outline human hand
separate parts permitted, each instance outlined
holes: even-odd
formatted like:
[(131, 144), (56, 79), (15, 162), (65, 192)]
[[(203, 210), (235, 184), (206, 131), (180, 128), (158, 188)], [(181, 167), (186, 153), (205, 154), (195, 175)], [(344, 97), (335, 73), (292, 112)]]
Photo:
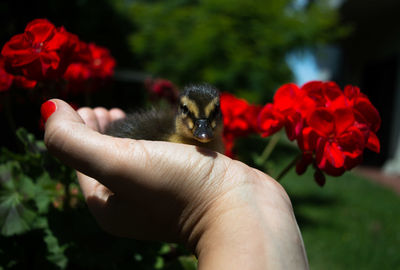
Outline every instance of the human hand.
[(115, 138), (101, 134), (108, 122), (124, 116), (123, 112), (119, 110), (92, 109), (84, 108), (77, 113), (67, 104), (60, 100), (52, 100), (56, 106), (55, 112), (48, 118), (45, 128), (45, 142), (49, 151), (63, 162), (79, 171), (78, 176), (83, 193), (89, 208), (102, 228), (113, 234), (137, 239), (181, 242), (193, 249), (199, 260), (199, 269), (304, 269), (308, 267), (303, 244), (288, 196), (279, 183), (263, 173), (244, 164), (219, 154), (205, 150), (200, 151), (196, 146), (161, 142)]

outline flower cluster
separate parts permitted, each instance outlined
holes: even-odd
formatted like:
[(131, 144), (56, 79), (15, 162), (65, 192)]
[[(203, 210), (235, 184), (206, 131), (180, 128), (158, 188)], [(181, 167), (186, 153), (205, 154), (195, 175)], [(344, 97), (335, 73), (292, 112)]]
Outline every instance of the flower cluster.
[(338, 176), (358, 165), (362, 160), (363, 150), (367, 148), (378, 153), (380, 149), (380, 144), (376, 134), (381, 124), (381, 120), (378, 112), (367, 97), (361, 93), (359, 88), (349, 85), (342, 91), (335, 82), (312, 81), (299, 88), (296, 84), (287, 84), (278, 89), (274, 96), (273, 103), (265, 104), (258, 117), (259, 129), (263, 136), (269, 136), (284, 127), (290, 140), (296, 140), (302, 152), (302, 157), (297, 163), (296, 170), (299, 174), (304, 173), (309, 165), (313, 164), (316, 169), (315, 178), (320, 185), (325, 184), (325, 179), (321, 171), (334, 176)]
[(257, 121), (257, 117), (262, 107), (250, 104), (246, 100), (238, 98), (231, 94), (226, 92), (222, 92), (220, 99), (220, 103), (221, 109), (223, 116), (224, 127), (223, 136), (225, 147), (225, 154), (232, 157), (233, 155), (232, 149), (233, 149), (235, 139), (239, 137), (243, 137), (253, 133), (257, 132), (258, 128)]
[(8, 73), (5, 69), (5, 63), (4, 58), (3, 59), (0, 55), (0, 92), (8, 90), (12, 85), (14, 85), (18, 87), (27, 89), (31, 89), (35, 87), (37, 83), (35, 80), (30, 80), (23, 76), (19, 75), (15, 75)]
[(146, 87), (152, 99), (165, 99), (172, 104), (174, 104), (177, 102), (179, 94), (178, 92), (178, 88), (170, 81), (165, 79), (161, 79), (159, 78), (157, 79), (147, 79), (145, 82)]
[(107, 49), (91, 44), (87, 44), (79, 40), (77, 36), (66, 31), (64, 27), (55, 27), (52, 23), (45, 19), (35, 19), (26, 26), (24, 33), (13, 36), (3, 47), (1, 51), (0, 66), (0, 90), (7, 90), (13, 82), (18, 86), (25, 88), (33, 88), (37, 81), (57, 80), (62, 78), (72, 81), (86, 80), (90, 78), (99, 78), (103, 79), (112, 75), (115, 62), (109, 53)]

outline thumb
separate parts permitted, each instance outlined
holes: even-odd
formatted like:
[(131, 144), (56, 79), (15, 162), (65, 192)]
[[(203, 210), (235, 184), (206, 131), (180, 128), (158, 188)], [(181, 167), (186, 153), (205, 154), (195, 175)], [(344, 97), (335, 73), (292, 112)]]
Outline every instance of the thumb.
[(104, 136), (87, 126), (83, 120), (75, 110), (68, 104), (61, 100), (53, 99), (44, 103), (41, 108), (42, 118), (46, 121), (45, 126), (45, 130), (44, 141), (49, 152), (67, 165), (85, 173), (91, 174), (102, 166), (101, 161), (98, 157), (102, 154), (103, 145), (106, 145)]
[(126, 144), (132, 144), (135, 140), (129, 140), (111, 137), (102, 134), (85, 124), (84, 120), (80, 116), (72, 107), (62, 100), (53, 99), (44, 103), (41, 108), (42, 117), (45, 121), (45, 130), (44, 141), (48, 151), (66, 165), (92, 178), (96, 179), (102, 184), (114, 192), (123, 194), (129, 181), (124, 181), (122, 176), (131, 173), (126, 172), (127, 168), (122, 168), (124, 161), (128, 158), (123, 156), (132, 149)]

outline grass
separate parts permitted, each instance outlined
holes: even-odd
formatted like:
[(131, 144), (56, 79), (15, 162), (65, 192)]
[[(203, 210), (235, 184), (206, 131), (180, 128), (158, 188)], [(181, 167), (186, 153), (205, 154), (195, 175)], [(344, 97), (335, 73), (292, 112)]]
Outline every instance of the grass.
[(298, 223), (301, 229), (307, 252), (311, 269), (317, 270), (342, 269), (399, 269), (400, 263), (400, 197), (391, 190), (369, 181), (352, 173), (347, 173), (340, 178), (328, 177), (326, 185), (321, 189), (313, 180), (311, 169), (304, 176), (298, 176), (292, 171), (282, 179), (282, 183), (291, 198)]

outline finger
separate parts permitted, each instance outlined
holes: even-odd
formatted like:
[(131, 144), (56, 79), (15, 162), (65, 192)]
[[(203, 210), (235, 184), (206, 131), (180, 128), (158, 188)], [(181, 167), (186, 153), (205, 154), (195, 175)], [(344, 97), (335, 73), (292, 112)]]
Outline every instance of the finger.
[(111, 119), (111, 121), (113, 121), (121, 119), (126, 117), (126, 115), (122, 110), (117, 108), (114, 108), (109, 111), (109, 112)]
[(96, 116), (99, 127), (100, 128), (99, 131), (103, 133), (104, 132), (107, 125), (112, 121), (111, 118), (109, 111), (102, 107), (98, 107), (93, 110)]
[(92, 109), (87, 107), (82, 107), (84, 108), (80, 108), (77, 112), (83, 120), (88, 126), (94, 130), (99, 131), (100, 129), (100, 127), (96, 115)]
[(96, 180), (82, 173), (77, 171), (76, 174), (84, 196), (86, 200), (89, 197), (96, 197), (105, 202), (112, 193), (110, 190)]

